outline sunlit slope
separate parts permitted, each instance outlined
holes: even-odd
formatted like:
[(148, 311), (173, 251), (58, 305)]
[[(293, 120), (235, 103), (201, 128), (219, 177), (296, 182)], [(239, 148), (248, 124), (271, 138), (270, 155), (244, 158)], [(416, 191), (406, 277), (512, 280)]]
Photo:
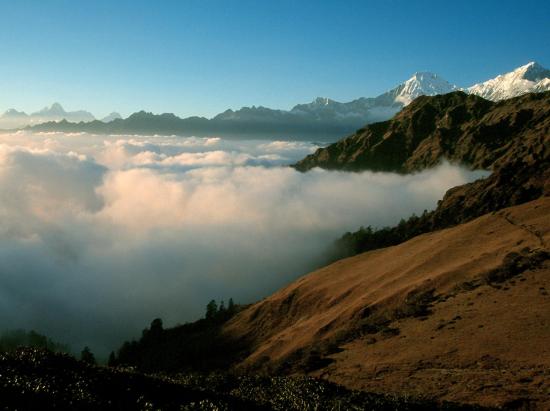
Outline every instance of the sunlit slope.
[[(237, 368), (287, 371), (309, 371), (355, 388), (385, 391), (409, 391), (464, 401), (501, 402), (520, 395), (515, 391), (485, 398), (483, 384), (468, 383), (467, 372), (474, 370), (485, 380), (491, 380), (495, 364), (502, 364), (507, 373), (497, 374), (504, 379), (525, 367), (542, 370), (542, 375), (521, 386), (528, 396), (535, 395), (535, 382), (545, 389), (550, 389), (550, 376), (546, 370), (550, 365), (550, 298), (545, 290), (550, 290), (550, 272), (548, 268), (548, 245), (550, 229), (550, 197), (543, 198), (483, 216), (465, 224), (419, 236), (399, 245), (366, 253), (337, 262), (305, 276), (287, 287), (241, 312), (225, 328), (226, 334), (250, 341), (252, 349)], [(447, 370), (463, 367), (468, 371), (455, 381), (460, 387), (453, 391), (455, 382), (444, 378), (435, 385), (432, 372), (425, 371), (426, 367)], [(420, 380), (414, 385), (407, 380), (411, 367), (419, 370), (412, 373)], [(388, 369), (389, 377), (379, 378), (380, 367)], [(470, 398), (475, 391), (480, 395)]]

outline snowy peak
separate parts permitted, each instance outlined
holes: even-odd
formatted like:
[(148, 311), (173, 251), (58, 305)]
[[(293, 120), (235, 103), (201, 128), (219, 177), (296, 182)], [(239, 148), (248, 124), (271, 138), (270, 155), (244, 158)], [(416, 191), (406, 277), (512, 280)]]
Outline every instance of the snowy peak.
[(508, 73), (503, 74), (482, 83), (478, 83), (466, 90), (470, 93), (475, 94), (487, 99), (495, 101), (506, 99), (519, 96), (529, 92), (540, 92), (550, 90), (550, 70), (546, 69), (536, 62), (531, 62)]
[(429, 72), (417, 72), (409, 79), (390, 92), (395, 95), (394, 100), (397, 103), (407, 105), (416, 98), (422, 95), (429, 95), (429, 96), (448, 93), (457, 90), (458, 88), (436, 74)]
[(546, 69), (538, 63), (534, 62), (531, 62), (523, 66), (522, 66), (512, 72), (522, 77), (523, 79), (535, 82), (538, 82), (542, 80), (550, 77), (550, 70)]

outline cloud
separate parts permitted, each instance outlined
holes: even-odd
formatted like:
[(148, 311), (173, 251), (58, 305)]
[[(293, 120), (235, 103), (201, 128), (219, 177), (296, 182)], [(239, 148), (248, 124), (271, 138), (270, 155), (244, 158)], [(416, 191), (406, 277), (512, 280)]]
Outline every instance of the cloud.
[(35, 328), (79, 350), (86, 343), (102, 354), (116, 348), (122, 340), (137, 335), (153, 318), (161, 316), (168, 325), (195, 319), (203, 313), (204, 306), (211, 298), (250, 302), (263, 297), (319, 264), (327, 247), (342, 233), (366, 225), (381, 226), (396, 223), (399, 219), (434, 207), (446, 189), (485, 175), (445, 164), (429, 171), (405, 176), (387, 173), (346, 173), (315, 170), (305, 174), (278, 165), (293, 162), (317, 147), (308, 143), (231, 141), (216, 139), (161, 137), (34, 134), (24, 133), (0, 135), (0, 328)]

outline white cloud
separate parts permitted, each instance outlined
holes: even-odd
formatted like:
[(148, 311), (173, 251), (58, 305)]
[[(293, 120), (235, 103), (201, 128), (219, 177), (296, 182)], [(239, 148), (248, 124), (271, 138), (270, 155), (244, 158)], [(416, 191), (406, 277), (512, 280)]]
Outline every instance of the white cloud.
[(313, 267), (333, 240), (346, 231), (368, 224), (376, 226), (394, 224), (401, 218), (433, 207), (446, 189), (481, 176), (447, 164), (429, 171), (407, 176), (383, 173), (345, 173), (316, 170), (304, 174), (278, 164), (293, 162), (316, 148), (306, 143), (231, 141), (215, 139), (168, 137), (69, 135), (59, 133), (31, 134), (24, 132), (0, 136), (0, 327), (36, 328), (60, 340), (70, 342), (79, 350), (83, 344), (90, 344), (101, 351), (112, 349), (123, 339), (136, 334), (153, 318), (160, 316), (169, 324), (191, 320), (201, 314), (207, 300), (233, 297), (236, 301), (249, 302), (262, 297)]

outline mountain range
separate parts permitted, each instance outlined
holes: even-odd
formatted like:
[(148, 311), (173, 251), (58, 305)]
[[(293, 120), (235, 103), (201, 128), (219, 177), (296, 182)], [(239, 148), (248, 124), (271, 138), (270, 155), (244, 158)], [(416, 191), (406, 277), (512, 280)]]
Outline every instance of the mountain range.
[(333, 141), (356, 130), (365, 124), (388, 120), (419, 96), (425, 95), (429, 96), (449, 93), (458, 90), (494, 101), (515, 97), (526, 93), (550, 90), (550, 71), (533, 61), (510, 72), (470, 87), (461, 89), (436, 74), (420, 71), (400, 85), (376, 97), (363, 97), (344, 103), (320, 96), (309, 103), (299, 104), (288, 110), (278, 110), (260, 106), (244, 107), (238, 110), (228, 110), (209, 119), (202, 117), (180, 118), (171, 113), (157, 114), (141, 111), (123, 119), (115, 112), (99, 121), (86, 111), (67, 112), (57, 103), (36, 113), (29, 115), (12, 109), (0, 116), (0, 128), (13, 128), (31, 126), (40, 131), (90, 132), (100, 134), (164, 134), (208, 136), (215, 135), (226, 137), (295, 139), (311, 139), (321, 141)]
[[(48, 122), (58, 122), (63, 120), (75, 123), (86, 122), (90, 122), (96, 120), (93, 114), (85, 110), (67, 111), (63, 108), (61, 104), (56, 102), (49, 106), (30, 114), (14, 109), (9, 109), (0, 116), (0, 129), (13, 129), (40, 124)], [(109, 122), (117, 118), (121, 118), (120, 114), (113, 112), (100, 121)]]

